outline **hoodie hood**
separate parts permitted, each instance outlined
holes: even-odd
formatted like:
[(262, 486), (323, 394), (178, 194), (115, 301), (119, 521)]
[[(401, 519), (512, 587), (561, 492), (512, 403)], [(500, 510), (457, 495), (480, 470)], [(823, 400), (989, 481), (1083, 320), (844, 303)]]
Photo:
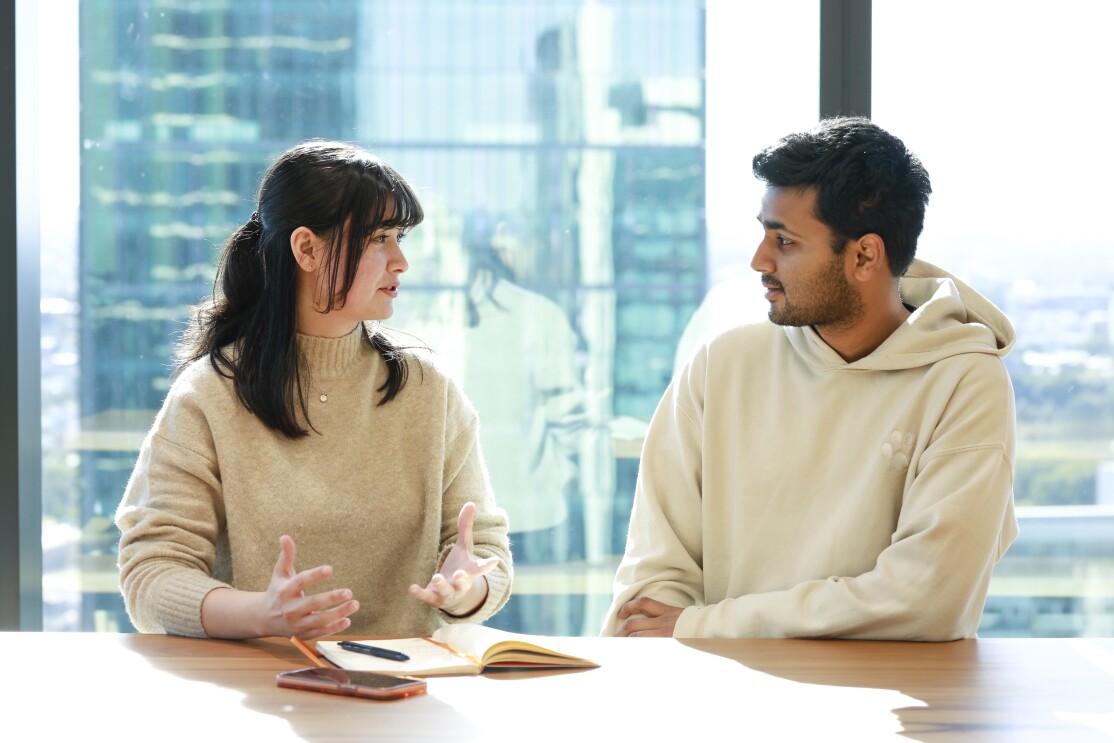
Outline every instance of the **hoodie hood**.
[(901, 294), (906, 304), (915, 308), (909, 318), (870, 355), (851, 363), (846, 362), (810, 327), (783, 327), (784, 331), (796, 351), (814, 368), (827, 371), (848, 370), (895, 370), (922, 367), (956, 355), (970, 353), (984, 353), (1001, 357), (1007, 354), (1016, 340), (1015, 332), (1007, 317), (993, 303), (952, 275), (924, 261), (915, 260), (900, 281)]

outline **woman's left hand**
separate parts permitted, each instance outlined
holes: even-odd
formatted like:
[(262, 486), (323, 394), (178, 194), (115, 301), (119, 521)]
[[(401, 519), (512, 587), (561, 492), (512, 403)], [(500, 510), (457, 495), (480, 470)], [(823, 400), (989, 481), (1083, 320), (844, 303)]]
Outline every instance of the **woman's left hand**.
[(430, 606), (455, 616), (466, 616), (479, 608), (487, 597), (488, 585), (484, 575), (497, 565), (498, 557), (491, 557), (480, 560), (473, 555), (473, 523), (475, 512), (475, 504), (469, 501), (462, 508), (458, 518), (458, 533), (457, 540), (445, 559), (440, 572), (433, 575), (428, 585), (424, 588), (416, 584), (410, 585), (409, 594)]

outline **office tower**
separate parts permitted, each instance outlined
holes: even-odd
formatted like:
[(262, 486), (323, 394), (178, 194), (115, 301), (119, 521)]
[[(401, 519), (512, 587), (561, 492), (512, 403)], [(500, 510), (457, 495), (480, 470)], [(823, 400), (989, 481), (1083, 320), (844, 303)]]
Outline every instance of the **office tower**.
[[(675, 342), (704, 291), (703, 9), (698, 0), (499, 2), (488, 0), (387, 0), (243, 3), (224, 1), (89, 0), (80, 4), (82, 162), (78, 286), (80, 426), (73, 445), (79, 460), (76, 486), (45, 498), (79, 498), (82, 530), (82, 629), (128, 627), (115, 587), (115, 532), (110, 523), (144, 435), (169, 386), (172, 349), (192, 306), (211, 289), (217, 250), (230, 231), (249, 216), (259, 177), (278, 151), (309, 137), (351, 140), (383, 156), (411, 181), (423, 199), (428, 219), (404, 244), (412, 264), (393, 326), (416, 330), (446, 318), (469, 287), (468, 229), (488, 219), (515, 224), (519, 248), (514, 267), (518, 286), (555, 306), (572, 334), (571, 362), (583, 388), (570, 474), (561, 494), (569, 541), (560, 560), (608, 561), (621, 551), (637, 459), (611, 446), (615, 418), (647, 421), (670, 376)], [(480, 415), (494, 425), (500, 411), (490, 409), (491, 388), (471, 387)]]
[(172, 349), (192, 306), (210, 290), (217, 248), (233, 228), (249, 216), (259, 177), (276, 152), (308, 136), (351, 138), (355, 119), (356, 3), (170, 3), (126, 1), (80, 3), (82, 168), (79, 261), (80, 432), (75, 445), (79, 453), (85, 601), (80, 622), (83, 630), (120, 617), (112, 580), (116, 533), (109, 523), (135, 461), (137, 447), (168, 387)]
[[(400, 302), (399, 323), (429, 341), (429, 324), (443, 323), (469, 284), (468, 226), (478, 217), (514, 221), (520, 250), (511, 267), (517, 284), (558, 304), (576, 333), (588, 424), (578, 457), (570, 526), (580, 543), (578, 555), (593, 561), (621, 552), (637, 463), (637, 446), (612, 447), (615, 421), (647, 422), (670, 379), (676, 341), (705, 290), (704, 193), (703, 4), (676, 0), (618, 3), (560, 0), (546, 3), (381, 3), (382, 13), (362, 16), (366, 37), (390, 36), (392, 46), (361, 45), (363, 90), (385, 86), (387, 93), (361, 96), (360, 134), (421, 188), (428, 188), (429, 227), (411, 244), (410, 300)], [(485, 421), (485, 391), (466, 382)], [(455, 356), (462, 369), (472, 362)], [(544, 332), (528, 325), (521, 333)]]

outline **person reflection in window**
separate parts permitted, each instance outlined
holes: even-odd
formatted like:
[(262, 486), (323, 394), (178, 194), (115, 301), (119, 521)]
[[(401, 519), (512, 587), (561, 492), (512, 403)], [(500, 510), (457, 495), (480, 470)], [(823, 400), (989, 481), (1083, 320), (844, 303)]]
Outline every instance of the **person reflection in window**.
[[(577, 358), (578, 340), (563, 310), (555, 302), (518, 284), (530, 252), (517, 221), (479, 211), (465, 221), (463, 242), (469, 272), (462, 297), (458, 294), (449, 313), (438, 313), (431, 326), (414, 332), (431, 346), (447, 369), (454, 370), (481, 418), (480, 441), (496, 498), (508, 516), (512, 552), (517, 568), (564, 563), (582, 554), (578, 486), (577, 452), (579, 439), (587, 424)], [(516, 589), (504, 609), (485, 624), (509, 630), (539, 634), (581, 634), (583, 595), (537, 594)]]

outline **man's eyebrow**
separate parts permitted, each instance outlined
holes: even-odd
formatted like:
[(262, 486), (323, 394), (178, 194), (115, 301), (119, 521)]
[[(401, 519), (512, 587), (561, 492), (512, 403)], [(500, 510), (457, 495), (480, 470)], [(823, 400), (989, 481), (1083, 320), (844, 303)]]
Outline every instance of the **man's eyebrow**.
[(768, 230), (778, 230), (795, 234), (787, 228), (785, 224), (776, 220), (764, 219), (760, 213), (757, 218), (761, 225)]

